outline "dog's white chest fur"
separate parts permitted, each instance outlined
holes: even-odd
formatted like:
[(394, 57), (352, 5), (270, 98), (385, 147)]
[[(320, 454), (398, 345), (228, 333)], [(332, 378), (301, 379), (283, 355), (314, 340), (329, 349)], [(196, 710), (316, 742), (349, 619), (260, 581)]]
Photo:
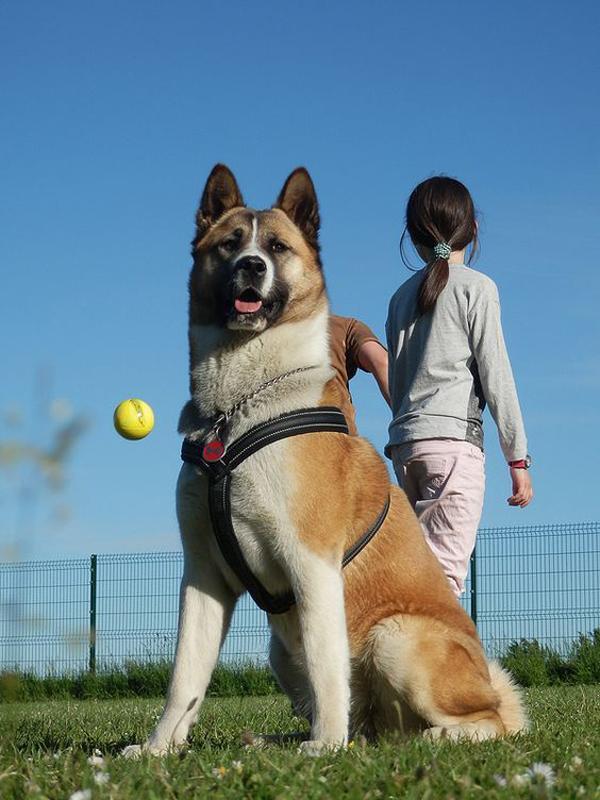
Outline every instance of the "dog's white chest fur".
[[(272, 594), (289, 589), (289, 584), (280, 565), (292, 557), (298, 542), (297, 533), (288, 511), (294, 487), (293, 471), (286, 469), (286, 441), (279, 441), (251, 456), (233, 472), (230, 491), (231, 515), (236, 537), (251, 571)], [(181, 469), (177, 492), (178, 514), (181, 522), (185, 520), (187, 524), (182, 526), (182, 531), (194, 531), (183, 540), (184, 548), (209, 554), (219, 566), (231, 589), (237, 593), (243, 591), (243, 587), (222, 557), (209, 521), (207, 494), (207, 478), (190, 464), (184, 464)]]
[[(311, 370), (290, 376), (244, 403), (232, 417), (226, 433), (226, 442), (231, 442), (256, 425), (298, 408), (318, 405), (326, 381), (330, 378), (326, 314), (318, 314), (315, 318), (280, 329), (273, 328), (235, 348), (219, 347), (219, 339), (224, 333), (213, 328), (193, 327), (190, 334), (194, 357), (192, 375), (195, 387), (194, 402), (200, 417), (206, 420), (203, 431), (210, 427), (210, 419), (219, 412), (226, 411), (255, 390), (257, 385), (257, 360), (266, 381), (300, 367), (310, 365)], [(230, 497), (232, 521), (237, 540), (252, 572), (272, 594), (291, 588), (282, 567), (297, 560), (299, 538), (289, 511), (296, 488), (294, 470), (289, 457), (290, 440), (280, 440), (269, 445), (250, 456), (235, 469), (232, 476)], [(178, 486), (178, 513), (188, 519), (198, 516), (207, 519), (205, 478), (194, 468), (184, 465)], [(222, 558), (210, 526), (191, 526), (220, 566), (231, 588), (238, 593), (243, 589)], [(184, 547), (196, 547), (200, 542), (183, 541)]]

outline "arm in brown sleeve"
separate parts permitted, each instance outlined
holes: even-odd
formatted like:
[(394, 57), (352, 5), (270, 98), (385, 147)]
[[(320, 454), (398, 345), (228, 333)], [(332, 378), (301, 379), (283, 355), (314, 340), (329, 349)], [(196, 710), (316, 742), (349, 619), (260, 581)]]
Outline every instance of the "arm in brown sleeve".
[(388, 381), (388, 363), (387, 350), (367, 325), (353, 318), (348, 328), (346, 348), (349, 376), (354, 375), (358, 367), (367, 372), (373, 374), (381, 392), (389, 406), (390, 400)]

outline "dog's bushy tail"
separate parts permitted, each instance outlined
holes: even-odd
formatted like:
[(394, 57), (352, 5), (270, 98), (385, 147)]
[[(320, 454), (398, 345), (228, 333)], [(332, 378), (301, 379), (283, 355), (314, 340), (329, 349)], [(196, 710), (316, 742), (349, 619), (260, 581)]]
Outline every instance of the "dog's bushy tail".
[(500, 698), (500, 704), (497, 710), (507, 734), (523, 732), (529, 728), (529, 722), (524, 704), (521, 690), (515, 683), (511, 675), (497, 661), (490, 661), (489, 668), (491, 683), (493, 688)]

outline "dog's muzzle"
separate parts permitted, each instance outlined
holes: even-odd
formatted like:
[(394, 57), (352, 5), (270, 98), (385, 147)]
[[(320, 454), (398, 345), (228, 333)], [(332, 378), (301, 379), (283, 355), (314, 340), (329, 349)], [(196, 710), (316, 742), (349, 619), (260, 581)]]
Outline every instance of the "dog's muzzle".
[(256, 315), (263, 309), (264, 300), (263, 289), (267, 272), (267, 263), (258, 255), (248, 255), (240, 259), (235, 265), (232, 282), (233, 294), (233, 309), (237, 314)]
[(267, 264), (260, 256), (254, 255), (250, 255), (241, 258), (235, 265), (235, 272), (242, 274), (243, 279), (249, 281), (251, 286), (256, 289), (255, 281), (264, 277), (267, 271)]

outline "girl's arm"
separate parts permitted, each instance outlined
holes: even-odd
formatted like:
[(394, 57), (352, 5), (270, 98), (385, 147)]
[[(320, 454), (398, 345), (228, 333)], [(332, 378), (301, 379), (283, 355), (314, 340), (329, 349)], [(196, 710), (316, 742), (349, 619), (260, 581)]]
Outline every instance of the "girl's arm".
[(385, 327), (388, 360), (387, 367), (388, 370), (387, 377), (388, 402), (393, 412), (393, 408), (391, 394), (391, 388), (393, 385), (392, 371), (396, 357), (396, 344), (392, 332), (392, 324), (391, 320), (392, 312), (392, 307), (393, 297), (389, 304)]
[[(472, 350), (476, 359), (480, 378), (485, 397), (497, 426), (502, 449), (508, 463), (524, 459), (527, 454), (527, 441), (514, 380), (501, 326), (499, 297), (495, 284), (487, 278), (469, 312), (469, 321)], [(522, 508), (529, 504), (534, 494), (529, 474), (526, 469), (511, 468), (512, 495), (508, 499), (509, 505)]]
[(361, 369), (372, 374), (377, 382), (381, 393), (388, 405), (391, 405), (388, 381), (388, 354), (385, 348), (378, 342), (373, 340), (369, 340), (362, 345), (358, 354), (358, 362)]
[(469, 324), (472, 350), (476, 360), (484, 395), (498, 429), (501, 447), (507, 462), (524, 459), (527, 454), (527, 441), (515, 384), (501, 326), (500, 307), (497, 288), (491, 279), (487, 279), (481, 283), (469, 310)]

